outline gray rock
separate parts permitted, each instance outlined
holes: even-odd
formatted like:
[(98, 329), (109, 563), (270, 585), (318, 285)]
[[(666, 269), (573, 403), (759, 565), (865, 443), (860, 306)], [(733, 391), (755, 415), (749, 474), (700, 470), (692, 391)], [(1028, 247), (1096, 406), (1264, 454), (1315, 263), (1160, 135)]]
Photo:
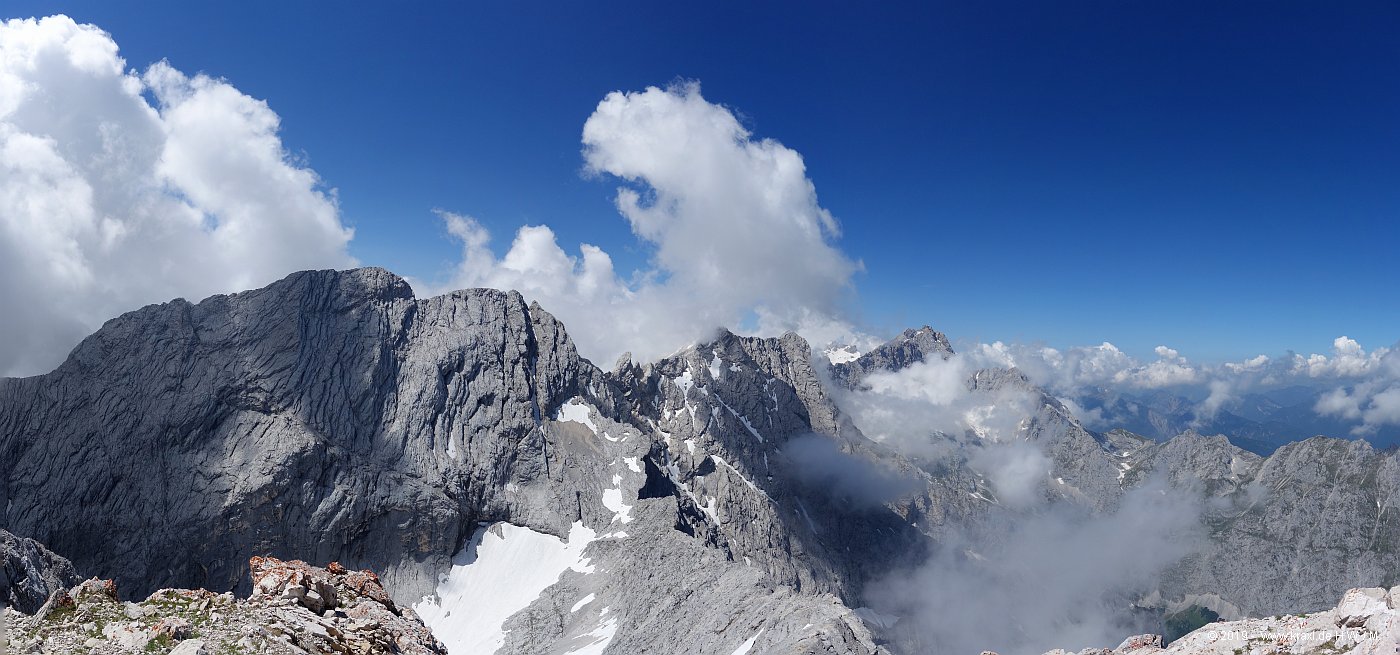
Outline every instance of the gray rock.
[(209, 652), (205, 645), (204, 641), (196, 639), (191, 639), (179, 643), (170, 651), (169, 655), (208, 655)]
[(908, 329), (892, 340), (862, 355), (853, 361), (830, 365), (830, 375), (837, 384), (852, 389), (859, 387), (863, 379), (871, 373), (881, 371), (897, 371), (931, 357), (949, 358), (955, 353), (946, 336), (926, 325), (917, 330)]
[(77, 584), (82, 579), (69, 561), (55, 554), (33, 539), (22, 539), (4, 530), (0, 530), (0, 603), (22, 613), (33, 614), (41, 608), (52, 594)]
[(1192, 594), (1216, 594), (1249, 616), (1316, 611), (1332, 606), (1348, 588), (1393, 585), (1400, 581), (1400, 467), (1394, 452), (1378, 452), (1365, 442), (1318, 437), (1284, 446), (1265, 459), (1229, 444), (1224, 437), (1202, 437), (1189, 432), (1142, 453), (1144, 469), (1165, 469), (1178, 484), (1203, 488), (1212, 501), (1204, 518), (1211, 536), (1203, 548), (1169, 571), (1162, 581), (1162, 595), (1169, 600)]
[[(579, 357), (562, 324), (515, 293), (478, 289), (415, 300), (406, 282), (381, 269), (300, 272), (261, 290), (147, 307), (118, 317), (80, 344), (65, 363), (46, 376), (0, 380), (0, 525), (34, 536), (135, 596), (168, 586), (249, 592), (247, 560), (255, 555), (325, 561), (378, 570), (402, 607), (432, 592), (453, 555), (480, 521), (506, 521), (562, 537), (576, 520), (604, 533), (615, 515), (602, 501), (624, 457), (645, 468), (618, 491), (650, 522), (626, 529), (659, 533), (655, 543), (706, 555), (677, 569), (724, 584), (694, 591), (695, 600), (784, 618), (764, 632), (765, 643), (833, 653), (878, 652), (869, 632), (840, 600), (856, 596), (876, 564), (848, 546), (869, 545), (892, 557), (923, 540), (895, 510), (852, 512), (794, 488), (785, 476), (780, 448), (792, 436), (818, 434), (869, 449), (827, 398), (800, 337), (756, 341), (727, 335), (714, 345), (642, 368), (624, 361), (609, 375)], [(618, 576), (612, 582), (618, 621), (672, 631), (692, 618), (653, 616), (656, 598), (675, 592), (670, 570), (655, 567), (648, 576)], [(655, 563), (627, 550), (595, 557), (613, 571)], [(558, 413), (570, 402), (584, 403), (608, 437)], [(539, 644), (553, 633), (541, 627), (511, 636)], [(690, 373), (696, 386), (685, 393), (673, 379)], [(851, 523), (812, 521), (829, 510)], [(723, 358), (726, 369), (710, 374), (713, 358)]]
[(138, 594), (170, 586), (228, 589), (246, 583), (246, 559), (255, 553), (332, 560), (384, 571), (407, 598), (430, 592), (433, 574), (478, 519), (511, 518), (557, 534), (573, 520), (546, 509), (567, 500), (559, 486), (541, 486), (539, 495), (513, 499), (501, 493), (507, 483), (525, 484), (559, 475), (539, 419), (585, 386), (609, 393), (596, 370), (581, 363), (557, 322), (541, 311), (530, 312), (518, 294), (477, 289), (416, 302), (407, 284), (384, 270), (302, 272), (264, 289), (208, 299), (196, 305), (181, 301), (148, 307), (109, 321), (52, 374), (0, 381), (0, 450), (4, 451), (3, 523), (72, 556), (84, 570), (115, 577), (122, 588)]
[[(479, 289), (416, 300), (405, 281), (381, 269), (297, 273), (262, 290), (147, 307), (111, 320), (49, 375), (0, 381), (0, 527), (33, 537), (136, 596), (165, 586), (247, 591), (250, 556), (294, 558), (379, 570), (401, 608), (433, 593), (450, 560), (480, 522), (505, 521), (563, 538), (575, 522), (614, 536), (594, 542), (586, 553), (599, 572), (586, 581), (569, 573), (511, 620), (507, 652), (565, 650), (599, 618), (569, 611), (586, 586), (618, 627), (610, 652), (663, 652), (685, 642), (704, 652), (731, 653), (753, 637), (752, 652), (875, 653), (885, 648), (854, 612), (872, 583), (892, 571), (917, 565), (949, 536), (994, 539), (1018, 514), (994, 502), (996, 489), (969, 465), (966, 435), (932, 435), (953, 445), (942, 459), (910, 459), (864, 437), (831, 395), (858, 388), (867, 375), (953, 354), (946, 337), (928, 328), (913, 330), (849, 363), (814, 366), (810, 346), (795, 334), (766, 340), (729, 334), (645, 366), (623, 357), (608, 374), (579, 357), (562, 324), (518, 294)], [(1087, 429), (1060, 403), (1013, 369), (980, 371), (967, 381), (970, 392), (1029, 398), (1020, 437), (1041, 447), (1053, 469), (1037, 490), (1048, 500), (1111, 512), (1126, 491), (1160, 471), (1178, 491), (1207, 498), (1209, 544), (1168, 571), (1158, 590), (1163, 603), (1209, 594), (1247, 614), (1325, 608), (1350, 587), (1394, 584), (1400, 567), (1400, 465), (1361, 442), (1309, 439), (1262, 459), (1219, 439), (1187, 434), (1160, 445), (1122, 431), (1101, 434)], [(813, 462), (795, 454), (801, 443), (901, 483), (891, 496), (864, 500), (813, 479)], [(63, 586), (29, 572), (64, 568), (27, 550), (19, 579), (29, 608)], [(289, 602), (323, 612), (336, 604), (322, 590), (288, 584)]]

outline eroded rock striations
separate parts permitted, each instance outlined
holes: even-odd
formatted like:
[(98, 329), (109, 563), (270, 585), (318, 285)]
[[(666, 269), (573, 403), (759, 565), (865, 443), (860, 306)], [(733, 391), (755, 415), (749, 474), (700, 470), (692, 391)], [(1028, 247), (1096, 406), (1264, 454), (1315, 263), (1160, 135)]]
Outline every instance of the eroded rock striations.
[[(910, 622), (860, 619), (868, 587), (890, 572), (915, 567), (950, 537), (993, 539), (1019, 517), (969, 457), (986, 435), (929, 435), (959, 446), (943, 457), (908, 458), (864, 437), (837, 403), (843, 394), (859, 393), (869, 375), (953, 356), (947, 338), (928, 327), (912, 330), (863, 355), (817, 368), (809, 345), (796, 335), (759, 339), (728, 334), (644, 366), (624, 358), (610, 373), (579, 357), (562, 324), (518, 294), (477, 288), (419, 300), (403, 280), (381, 269), (301, 272), (260, 290), (146, 307), (111, 320), (49, 375), (0, 381), (0, 528), (39, 540), (86, 570), (141, 596), (165, 587), (253, 593), (263, 557), (328, 562), (381, 572), (394, 597), (374, 598), (384, 609), (430, 607), (442, 627), (463, 620), (446, 604), (450, 575), (473, 560), (463, 545), (484, 526), (504, 522), (549, 537), (572, 555), (491, 629), (502, 652), (882, 653)], [(1131, 490), (1160, 475), (1175, 491), (1201, 498), (1209, 542), (1171, 569), (1143, 605), (1169, 612), (1196, 605), (1225, 616), (1321, 609), (1349, 587), (1391, 583), (1400, 566), (1400, 466), (1363, 443), (1316, 439), (1284, 447), (1267, 459), (1192, 433), (1161, 444), (1121, 431), (1101, 433), (1085, 428), (1065, 405), (1012, 369), (975, 372), (967, 392), (1024, 404), (1016, 436), (1045, 455), (1050, 471), (1031, 485), (1042, 500), (1111, 513)], [(14, 605), (37, 611), (51, 590), (72, 585), (72, 569), (32, 548), (6, 569)], [(342, 611), (321, 574), (278, 565), (274, 593), (309, 613)], [(896, 482), (900, 493), (873, 500), (812, 475), (812, 453)]]
[[(0, 527), (39, 539), (87, 570), (141, 595), (166, 586), (250, 592), (248, 560), (256, 555), (343, 563), (382, 572), (400, 607), (433, 595), (453, 556), (481, 522), (504, 521), (563, 538), (577, 525), (602, 536), (588, 548), (593, 578), (565, 581), (611, 598), (605, 617), (564, 607), (554, 594), (543, 595), (521, 614), (539, 619), (510, 633), (506, 652), (537, 651), (611, 624), (615, 652), (664, 651), (657, 634), (686, 634), (713, 652), (783, 649), (814, 653), (870, 653), (882, 650), (847, 605), (869, 577), (871, 562), (846, 553), (853, 538), (878, 546), (918, 544), (917, 535), (894, 510), (853, 513), (849, 525), (811, 519), (826, 506), (781, 476), (783, 442), (800, 434), (840, 440), (844, 448), (870, 448), (859, 434), (841, 435), (842, 418), (823, 390), (801, 339), (726, 339), (654, 364), (604, 373), (578, 356), (562, 325), (515, 293), (476, 289), (416, 300), (405, 281), (381, 269), (303, 272), (256, 291), (146, 307), (111, 320), (49, 375), (0, 381)], [(667, 604), (705, 610), (702, 617), (658, 611)]]

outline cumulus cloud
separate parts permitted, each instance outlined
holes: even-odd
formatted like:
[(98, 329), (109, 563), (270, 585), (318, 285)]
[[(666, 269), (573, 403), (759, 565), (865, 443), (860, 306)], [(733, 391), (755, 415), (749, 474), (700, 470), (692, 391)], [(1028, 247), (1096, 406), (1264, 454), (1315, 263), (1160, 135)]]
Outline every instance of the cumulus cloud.
[[(1370, 353), (1355, 350), (1347, 344), (1342, 354), (1321, 363), (1322, 367), (1335, 366), (1334, 370), (1346, 370), (1350, 376), (1365, 376), (1353, 379), (1351, 383), (1335, 387), (1320, 396), (1314, 407), (1319, 414), (1338, 417), (1357, 422), (1351, 434), (1364, 437), (1373, 435), (1385, 425), (1400, 425), (1400, 350), (1382, 348)], [(1305, 360), (1309, 364), (1303, 369), (1310, 375), (1319, 368), (1315, 355)], [(1340, 347), (1343, 339), (1337, 339)]]
[(1141, 362), (1123, 352), (1111, 343), (1105, 342), (1097, 346), (1077, 347), (1061, 350), (1042, 345), (1008, 344), (998, 341), (990, 344), (976, 344), (968, 353), (987, 366), (1016, 367), (1038, 384), (1059, 393), (1072, 394), (1088, 388), (1113, 385), (1144, 389), (1152, 389), (1196, 383), (1202, 379), (1202, 371), (1172, 348), (1160, 345), (1155, 349), (1158, 359), (1151, 362)]
[(265, 103), (243, 94), (227, 82), (202, 75), (188, 76), (162, 61), (141, 72), (128, 69), (113, 38), (93, 25), (80, 25), (64, 15), (40, 19), (10, 20), (0, 24), (0, 308), (0, 332), (7, 336), (0, 348), (0, 375), (34, 374), (53, 368), (82, 337), (116, 313), (179, 296), (194, 298), (257, 286), (299, 269), (354, 265), (345, 248), (353, 233), (341, 223), (333, 194), (323, 189), (315, 172), (290, 160), (278, 136), (279, 118)]
[(1334, 339), (1332, 355), (1312, 354), (1306, 357), (1295, 355), (1293, 359), (1293, 370), (1315, 378), (1350, 378), (1363, 377), (1379, 371), (1391, 349), (1382, 347), (1368, 353), (1357, 341), (1345, 336)]
[(608, 94), (584, 124), (582, 140), (586, 172), (620, 180), (614, 204), (651, 255), (650, 268), (624, 276), (617, 273), (607, 252), (585, 243), (573, 255), (562, 248), (548, 226), (522, 226), (505, 254), (498, 258), (490, 248), (490, 236), (477, 221), (461, 214), (442, 213), (450, 232), (463, 243), (462, 258), (449, 283), (450, 287), (488, 286), (516, 289), (562, 318), (585, 356), (606, 364), (626, 350), (643, 360), (664, 356), (688, 344), (710, 338), (718, 327), (737, 327), (748, 318), (757, 317), (756, 329), (769, 334), (793, 328), (829, 338), (852, 332), (840, 318), (852, 290), (852, 276), (861, 266), (832, 245), (840, 234), (837, 222), (819, 203), (801, 156), (773, 139), (756, 139), (727, 108), (704, 99), (697, 83)]

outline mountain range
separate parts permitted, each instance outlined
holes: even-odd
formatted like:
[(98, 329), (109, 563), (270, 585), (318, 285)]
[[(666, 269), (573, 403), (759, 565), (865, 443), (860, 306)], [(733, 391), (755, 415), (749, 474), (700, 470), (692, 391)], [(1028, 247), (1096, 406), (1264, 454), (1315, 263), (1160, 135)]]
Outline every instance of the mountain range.
[(0, 598), (27, 614), (82, 575), (110, 579), (122, 594), (142, 599), (172, 587), (254, 595), (255, 556), (373, 570), (400, 614), (427, 625), (450, 653), (963, 653), (992, 647), (1005, 654), (1101, 645), (1201, 616), (1228, 619), (1327, 610), (1350, 589), (1400, 583), (1400, 461), (1364, 441), (1322, 437), (1279, 443), (1303, 398), (1252, 398), (1228, 416), (1267, 428), (1226, 437), (1186, 420), (1169, 398), (1102, 397), (1096, 408), (1131, 419), (1106, 432), (1087, 428), (1068, 406), (1013, 369), (977, 369), (954, 381), (967, 430), (949, 430), (881, 394), (903, 376), (935, 370), (955, 354), (946, 336), (924, 326), (869, 351), (822, 355), (796, 334), (764, 339), (724, 332), (655, 362), (621, 359), (608, 371), (580, 357), (563, 324), (516, 292), (476, 289), (417, 299), (406, 281), (382, 269), (299, 272), (260, 290), (145, 307), (110, 320), (49, 374), (0, 382), (0, 528), (9, 532)]

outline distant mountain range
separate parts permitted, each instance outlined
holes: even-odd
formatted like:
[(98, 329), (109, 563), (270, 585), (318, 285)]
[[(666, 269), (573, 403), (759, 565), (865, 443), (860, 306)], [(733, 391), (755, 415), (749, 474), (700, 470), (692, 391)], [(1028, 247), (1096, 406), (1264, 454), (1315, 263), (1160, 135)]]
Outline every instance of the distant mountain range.
[[(1064, 403), (1011, 369), (970, 370), (947, 388), (962, 405), (884, 398), (872, 382), (947, 362), (954, 354), (945, 336), (925, 326), (867, 352), (821, 357), (800, 336), (744, 337), (725, 332), (656, 362), (620, 361), (608, 372), (579, 356), (562, 323), (517, 293), (475, 288), (420, 300), (399, 277), (380, 269), (301, 272), (260, 290), (146, 307), (110, 320), (51, 374), (0, 381), (0, 520), (15, 573), (0, 590), (26, 612), (75, 576), (45, 572), (58, 553), (82, 574), (115, 579), (117, 593), (138, 599), (166, 587), (252, 594), (250, 558), (269, 556), (376, 571), (389, 595), (375, 604), (414, 610), (452, 653), (961, 653), (987, 647), (1014, 654), (1107, 643), (1207, 614), (1227, 619), (1331, 608), (1347, 589), (1400, 583), (1400, 459), (1360, 441), (1316, 437), (1282, 445), (1286, 434), (1315, 432), (1316, 423), (1287, 424), (1311, 398), (1292, 389), (1250, 398), (1201, 427), (1172, 395), (1108, 396), (1081, 406), (1122, 420), (1120, 430), (1090, 430)], [(906, 442), (868, 436), (876, 418), (913, 436)], [(306, 609), (309, 586), (288, 583), (278, 601)], [(933, 423), (924, 410), (954, 413), (970, 427), (958, 432)], [(31, 629), (23, 633), (40, 649), (74, 641)], [(1261, 431), (1208, 436), (1232, 421)], [(127, 653), (114, 638), (97, 635), (91, 645)]]
[[(1223, 434), (1237, 446), (1261, 455), (1268, 455), (1284, 444), (1320, 435), (1341, 438), (1359, 438), (1351, 434), (1354, 423), (1321, 415), (1314, 409), (1324, 391), (1316, 388), (1293, 385), (1245, 394), (1228, 402), (1212, 415), (1203, 416), (1200, 409), (1202, 398), (1190, 398), (1165, 390), (1137, 393), (1099, 388), (1073, 398), (1082, 409), (1101, 414), (1100, 423), (1106, 428), (1120, 428), (1159, 440), (1168, 439), (1189, 429), (1205, 434)], [(1400, 444), (1400, 426), (1381, 426), (1376, 433), (1364, 436), (1375, 447), (1386, 448)]]

